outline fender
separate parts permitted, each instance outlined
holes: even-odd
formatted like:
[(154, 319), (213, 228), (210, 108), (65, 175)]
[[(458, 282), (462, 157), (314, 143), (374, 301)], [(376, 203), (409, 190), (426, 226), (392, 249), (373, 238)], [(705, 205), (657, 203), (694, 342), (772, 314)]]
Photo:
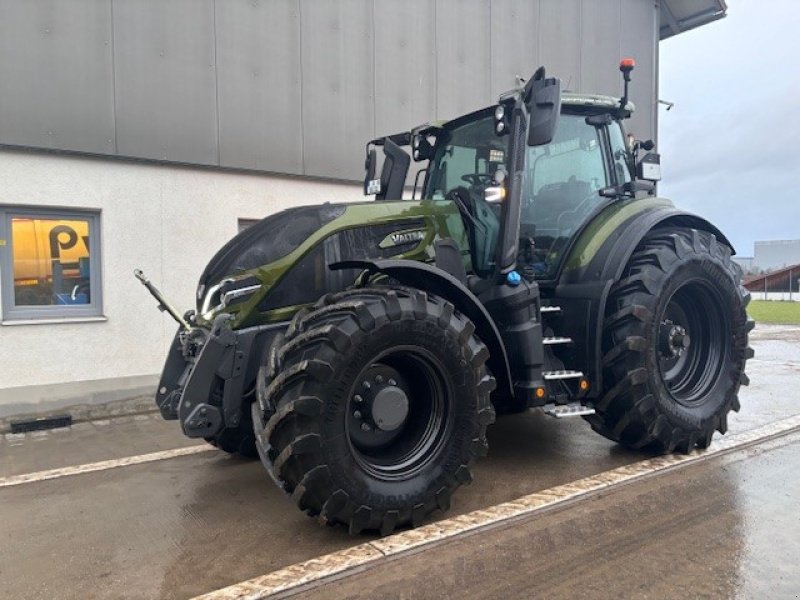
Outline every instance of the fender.
[(585, 227), (571, 247), (558, 283), (563, 284), (613, 280), (619, 279), (628, 261), (645, 235), (654, 229), (671, 226), (691, 227), (713, 233), (719, 241), (734, 249), (727, 237), (715, 226), (703, 218), (675, 207), (667, 198), (646, 198), (613, 203), (602, 211)]
[(647, 233), (656, 229), (668, 227), (686, 227), (709, 232), (715, 235), (718, 241), (730, 247), (734, 255), (735, 250), (731, 242), (718, 228), (705, 219), (691, 213), (675, 208), (666, 208), (640, 214), (625, 227), (616, 243), (610, 248), (610, 254), (602, 272), (600, 279), (612, 279), (616, 281), (620, 279), (629, 260)]
[(477, 335), (489, 350), (488, 366), (497, 381), (498, 392), (513, 397), (513, 384), (506, 349), (496, 325), (486, 309), (472, 292), (454, 276), (439, 268), (425, 263), (406, 260), (352, 260), (331, 264), (329, 268), (333, 270), (346, 269), (362, 269), (370, 273), (381, 273), (403, 284), (424, 290), (448, 300), (474, 323)]
[(602, 389), (602, 345), (607, 299), (614, 283), (621, 278), (629, 260), (645, 236), (653, 230), (672, 226), (693, 228), (713, 233), (720, 242), (734, 249), (728, 238), (715, 226), (703, 218), (675, 207), (669, 200), (662, 198), (646, 198), (613, 204), (597, 216), (584, 230), (570, 251), (556, 289), (556, 294), (565, 316), (564, 322), (569, 330), (565, 334), (576, 340), (584, 340), (584, 344), (576, 344), (577, 360), (586, 366), (592, 385), (592, 393), (599, 393)]

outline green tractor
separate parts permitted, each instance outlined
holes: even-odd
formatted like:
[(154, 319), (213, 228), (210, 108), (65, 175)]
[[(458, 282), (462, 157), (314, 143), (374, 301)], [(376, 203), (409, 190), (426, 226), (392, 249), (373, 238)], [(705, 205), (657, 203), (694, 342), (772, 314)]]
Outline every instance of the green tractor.
[[(179, 420), (186, 436), (203, 438), (229, 452), (259, 456), (273, 479), (302, 510), (326, 523), (343, 523), (353, 533), (419, 525), (436, 509), (447, 510), (458, 486), (471, 482), (471, 465), (488, 451), (486, 431), (497, 415), (537, 408), (556, 418), (583, 417), (597, 433), (629, 447), (664, 453), (707, 447), (715, 431), (726, 433), (728, 411), (738, 410), (753, 321), (746, 316), (749, 294), (742, 286), (730, 242), (714, 225), (654, 195), (659, 166), (652, 142), (629, 140), (622, 124), (634, 108), (627, 100), (632, 61), (622, 61), (626, 89), (623, 99), (561, 92), (560, 83), (539, 69), (527, 83), (499, 98), (498, 104), (452, 120), (373, 140), (367, 144), (365, 192), (376, 196), (369, 202), (300, 207), (272, 215), (233, 238), (212, 258), (199, 281), (196, 310), (180, 316), (139, 273), (140, 278), (180, 323), (156, 395), (163, 418)], [(411, 160), (421, 163), (412, 199), (403, 199)], [(383, 153), (380, 175), (376, 177), (379, 148)]]

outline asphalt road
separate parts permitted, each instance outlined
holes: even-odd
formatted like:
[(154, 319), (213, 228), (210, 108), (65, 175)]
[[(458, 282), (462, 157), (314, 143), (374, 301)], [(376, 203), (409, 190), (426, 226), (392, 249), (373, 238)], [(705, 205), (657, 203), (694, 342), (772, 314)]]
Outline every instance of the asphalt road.
[[(0, 597), (51, 598), (187, 598), (369, 539), (365, 537), (351, 538), (343, 528), (324, 528), (298, 511), (270, 481), (260, 464), (210, 452), (4, 488), (0, 488)], [(474, 510), (640, 460), (643, 454), (627, 451), (594, 434), (582, 420), (556, 420), (534, 412), (502, 418), (489, 430), (490, 454), (475, 468), (475, 483), (457, 492), (451, 510), (439, 519)], [(4, 437), (0, 442), (0, 477), (142, 454), (195, 444), (181, 435), (176, 425), (150, 415), (76, 425), (69, 430)], [(730, 420), (730, 432), (742, 431), (800, 413), (797, 391), (800, 373), (800, 327), (758, 327), (752, 337), (757, 354), (748, 369), (753, 384), (742, 393), (742, 412)], [(527, 555), (521, 548), (537, 548), (537, 556), (563, 549), (569, 537), (551, 537), (549, 546), (531, 536), (527, 542), (520, 538), (519, 557), (501, 567), (517, 573), (516, 561)], [(587, 547), (596, 542), (600, 530), (580, 529), (565, 517), (566, 526), (586, 538)], [(635, 512), (623, 516), (617, 529), (624, 529), (629, 521), (647, 517)], [(603, 557), (612, 575), (616, 558)], [(521, 584), (528, 580), (522, 571), (512, 578)], [(724, 591), (706, 590), (706, 596), (728, 595)], [(455, 560), (468, 566), (470, 558), (466, 553)], [(487, 596), (504, 590), (485, 588)], [(473, 538), (469, 544), (490, 543)], [(633, 554), (637, 541), (629, 539)], [(349, 594), (344, 587), (335, 593)], [(800, 533), (795, 521), (793, 534)], [(740, 475), (751, 471), (743, 466)]]

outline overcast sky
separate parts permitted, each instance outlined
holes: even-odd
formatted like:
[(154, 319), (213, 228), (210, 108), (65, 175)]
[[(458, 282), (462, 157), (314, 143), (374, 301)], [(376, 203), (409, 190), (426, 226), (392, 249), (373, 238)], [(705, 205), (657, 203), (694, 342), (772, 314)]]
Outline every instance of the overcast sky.
[(800, 0), (728, 0), (728, 15), (725, 19), (666, 40), (660, 44), (660, 98), (677, 104), (671, 111), (659, 110), (659, 140), (663, 177), (659, 192), (680, 206), (708, 218), (730, 237), (739, 255), (752, 256), (754, 240), (800, 239)]

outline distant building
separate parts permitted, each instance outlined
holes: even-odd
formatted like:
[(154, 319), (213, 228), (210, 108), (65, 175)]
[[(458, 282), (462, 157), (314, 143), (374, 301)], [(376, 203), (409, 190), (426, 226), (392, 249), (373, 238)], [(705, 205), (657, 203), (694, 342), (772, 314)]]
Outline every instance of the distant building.
[(767, 273), (745, 276), (743, 282), (745, 287), (753, 293), (755, 298), (767, 300), (792, 301), (800, 301), (800, 263), (787, 266), (787, 267), (771, 271)]
[(794, 240), (755, 241), (754, 264), (755, 268), (762, 271), (771, 271), (788, 267), (800, 263), (800, 239)]

